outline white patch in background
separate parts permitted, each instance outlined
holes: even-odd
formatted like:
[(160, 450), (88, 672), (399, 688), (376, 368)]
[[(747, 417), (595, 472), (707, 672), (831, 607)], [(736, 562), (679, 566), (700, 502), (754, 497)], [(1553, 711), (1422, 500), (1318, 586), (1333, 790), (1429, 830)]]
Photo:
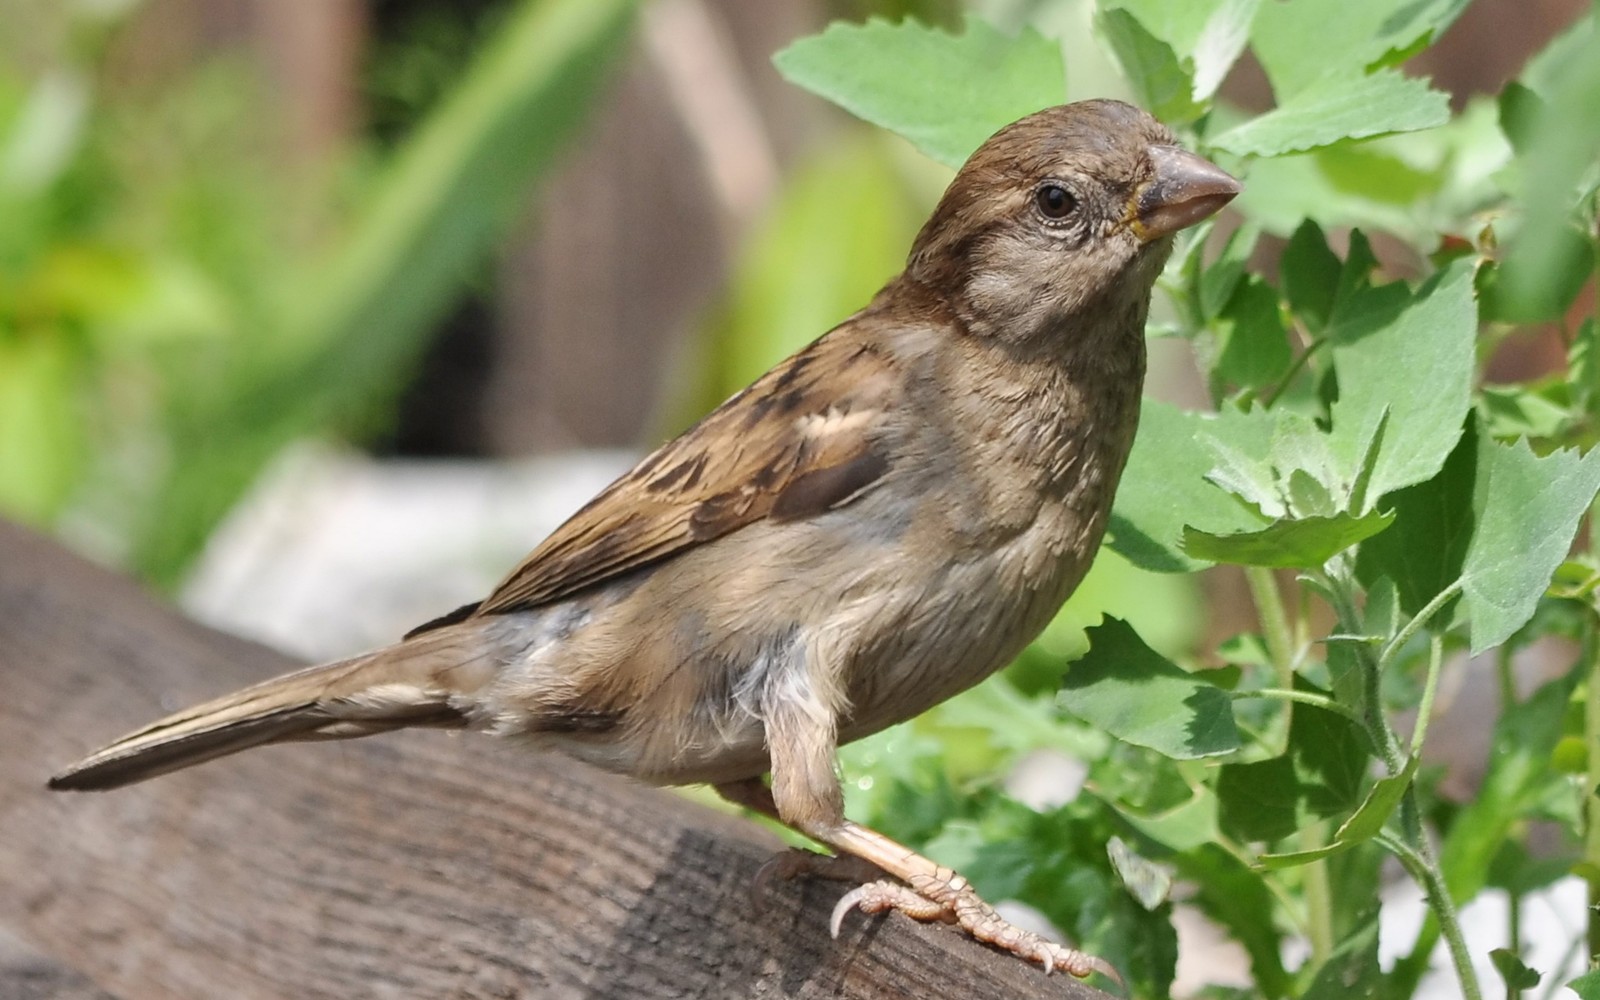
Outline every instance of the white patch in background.
[(486, 595), (535, 545), (631, 464), (635, 456), (617, 452), (585, 453), (515, 463), (459, 460), (379, 461), (351, 452), (301, 444), (274, 463), (211, 538), (182, 590), (180, 602), (189, 614), (213, 626), (260, 641), (309, 660), (331, 659), (392, 643), (412, 627)]
[[(1540, 985), (1526, 995), (1544, 996), (1551, 981), (1564, 983), (1585, 971), (1584, 936), (1588, 893), (1583, 879), (1567, 877), (1521, 899), (1521, 959), (1541, 975)], [(1489, 889), (1459, 911), (1464, 938), (1485, 996), (1504, 996), (1504, 984), (1488, 956), (1491, 949), (1508, 947), (1509, 904), (1506, 892)], [(1426, 911), (1421, 890), (1410, 879), (1389, 884), (1382, 894), (1379, 949), (1380, 966), (1386, 969), (1411, 947)], [(1442, 939), (1433, 952), (1429, 971), (1422, 980), (1414, 1000), (1458, 1000), (1462, 991)], [(1573, 991), (1561, 989), (1549, 994), (1559, 998), (1575, 998)]]

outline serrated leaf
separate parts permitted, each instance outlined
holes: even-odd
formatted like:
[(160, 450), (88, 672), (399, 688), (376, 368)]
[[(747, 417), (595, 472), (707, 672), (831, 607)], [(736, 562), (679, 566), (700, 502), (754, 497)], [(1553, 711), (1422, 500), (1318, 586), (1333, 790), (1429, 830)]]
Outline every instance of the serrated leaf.
[(1072, 713), (1128, 743), (1147, 747), (1174, 759), (1194, 759), (1228, 753), (1240, 746), (1229, 695), (1187, 672), (1149, 648), (1125, 622), (1108, 616), (1102, 624), (1088, 630), (1091, 651), (1071, 666), (1063, 684), (1063, 705)]
[(1425, 40), (1443, 30), (1464, 10), (1470, 0), (1375, 0), (1354, 5), (1343, 0), (1298, 0), (1292, 3), (1263, 3), (1251, 31), (1252, 46), (1281, 100), (1328, 77), (1346, 75), (1377, 65), (1395, 65)]
[(964, 33), (957, 37), (908, 19), (897, 24), (874, 18), (863, 24), (833, 23), (823, 33), (800, 39), (774, 56), (774, 64), (784, 78), (833, 102), (865, 120), (897, 132), (937, 161), (956, 168), (986, 139), (1005, 124), (1065, 100), (1065, 73), (1059, 46), (1027, 27), (1012, 39), (973, 14), (967, 14)]
[(1439, 273), (1407, 299), (1386, 285), (1351, 294), (1336, 305), (1330, 336), (1341, 396), (1332, 406), (1333, 446), (1344, 468), (1356, 468), (1371, 441), (1375, 425), (1388, 413), (1388, 425), (1367, 494), (1372, 499), (1432, 477), (1441, 467), (1458, 438), (1471, 398), (1477, 324), (1470, 261), (1460, 261)]
[(1363, 76), (1324, 79), (1299, 92), (1272, 111), (1238, 125), (1211, 140), (1214, 147), (1240, 155), (1272, 157), (1311, 150), (1345, 140), (1435, 127), (1449, 121), (1448, 96), (1424, 82), (1392, 70), (1383, 70)]
[(1600, 488), (1600, 448), (1581, 457), (1573, 450), (1561, 450), (1540, 458), (1522, 441), (1507, 445), (1486, 437), (1480, 441), (1473, 498), (1474, 530), (1462, 568), (1462, 599), (1457, 616), (1468, 621), (1471, 650), (1475, 653), (1502, 643), (1531, 618), (1538, 601), (1567, 552), (1579, 522)]
[(1220, 536), (1188, 527), (1184, 532), (1184, 551), (1193, 557), (1212, 562), (1278, 568), (1310, 569), (1321, 566), (1335, 555), (1385, 529), (1394, 519), (1393, 513), (1373, 511), (1359, 517), (1343, 513), (1326, 516), (1281, 519), (1261, 530)]
[[(1365, 741), (1351, 721), (1338, 714), (1315, 706), (1297, 702), (1292, 705), (1288, 748), (1283, 755), (1264, 761), (1224, 765), (1216, 783), (1220, 825), (1230, 836), (1243, 841), (1274, 841), (1286, 838), (1313, 820), (1346, 814), (1356, 807), (1370, 756)], [(1321, 694), (1314, 686), (1297, 678), (1296, 688)]]
[[(1473, 532), (1474, 518), (1472, 507), (1478, 456), (1478, 434), (1476, 422), (1471, 420), (1439, 473), (1425, 482), (1390, 493), (1384, 502), (1395, 513), (1395, 522), (1388, 530), (1361, 545), (1356, 562), (1357, 578), (1372, 591), (1381, 580), (1392, 580), (1401, 607), (1407, 615), (1415, 615), (1459, 577)], [(1451, 618), (1443, 613), (1434, 622), (1442, 628)]]
[(1216, 461), (1209, 449), (1194, 447), (1200, 437), (1214, 438), (1247, 454), (1265, 452), (1272, 433), (1272, 420), (1265, 412), (1202, 414), (1145, 399), (1137, 438), (1118, 490), (1108, 533), (1109, 545), (1135, 565), (1159, 572), (1187, 572), (1205, 565), (1182, 551), (1181, 538), (1186, 524), (1219, 534), (1261, 527), (1261, 518), (1224, 490), (1206, 480)]

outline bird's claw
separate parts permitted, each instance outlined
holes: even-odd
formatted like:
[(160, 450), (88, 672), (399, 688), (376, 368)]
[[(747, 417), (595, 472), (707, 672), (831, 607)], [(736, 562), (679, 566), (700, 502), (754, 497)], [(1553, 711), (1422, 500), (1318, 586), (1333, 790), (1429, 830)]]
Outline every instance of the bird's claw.
[(1102, 959), (1045, 939), (1036, 933), (1012, 925), (979, 896), (962, 877), (951, 872), (947, 877), (918, 879), (913, 887), (885, 880), (864, 884), (845, 894), (834, 907), (830, 921), (830, 932), (837, 939), (845, 917), (855, 908), (868, 915), (895, 910), (921, 922), (938, 921), (957, 924), (975, 939), (1042, 966), (1047, 975), (1060, 970), (1082, 979), (1097, 971), (1121, 985), (1122, 979), (1115, 969)]

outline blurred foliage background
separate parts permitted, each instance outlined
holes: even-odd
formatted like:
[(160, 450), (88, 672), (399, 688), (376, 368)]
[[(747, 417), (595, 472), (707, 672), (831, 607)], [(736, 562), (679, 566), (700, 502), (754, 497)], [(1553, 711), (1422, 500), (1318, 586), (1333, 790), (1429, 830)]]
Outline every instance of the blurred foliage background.
[[(1133, 89), (1092, 30), (1090, 0), (878, 0), (469, 0), (0, 0), (0, 52), (0, 514), (41, 528), (165, 588), (179, 584), (213, 530), (286, 445), (309, 438), (348, 442), (387, 456), (508, 458), (582, 448), (645, 447), (678, 429), (783, 356), (852, 312), (893, 272), (950, 172), (889, 132), (857, 121), (779, 78), (771, 55), (834, 20), (910, 16), (955, 29), (972, 9), (1002, 28), (1032, 22), (1061, 41), (1070, 99), (1111, 95), (1159, 105), (1163, 94)], [(1008, 676), (849, 753), (851, 809), (966, 870), (991, 894), (1039, 900), (1068, 884), (1080, 899), (1102, 891), (1081, 865), (1113, 832), (1089, 803), (1033, 811), (985, 775), (1018, 771), (1027, 754), (1130, 763), (1118, 794), (1137, 799), (1141, 759), (1086, 727), (1063, 724), (1048, 695), (1102, 611), (1127, 619), (1153, 649), (1192, 664), (1201, 649), (1234, 668), (1263, 658), (1248, 642), (1223, 643), (1256, 624), (1248, 582), (1237, 566), (1184, 575), (1149, 573), (1107, 550), (1071, 607)], [(1405, 66), (1449, 93), (1456, 117), (1440, 130), (1257, 160), (1238, 208), (1252, 226), (1234, 270), (1272, 276), (1301, 219), (1317, 218), (1341, 253), (1361, 225), (1385, 278), (1416, 277), (1464, 246), (1459, 228), (1507, 160), (1501, 122), (1514, 123), (1525, 62), (1589, 9), (1582, 0), (1478, 0)], [(1555, 247), (1543, 261), (1509, 265), (1480, 290), (1492, 325), (1480, 345), (1489, 382), (1528, 382), (1567, 368), (1564, 317), (1593, 313), (1593, 257)], [(1150, 394), (1194, 409), (1222, 397), (1192, 356), (1218, 341), (1154, 339)], [(1218, 121), (1245, 120), (1274, 104), (1267, 70), (1248, 53), (1218, 82)], [(1494, 430), (1534, 434), (1559, 422), (1534, 394), (1484, 395)], [(1227, 909), (1226, 867), (1199, 849), (1183, 870)], [(1261, 993), (1288, 991), (1265, 930), (1250, 952)], [(1124, 3), (1172, 34), (1180, 4)], [(1183, 304), (1158, 303), (1158, 319), (1181, 325)], [(1519, 287), (1519, 265), (1541, 276)]]
[[(301, 436), (334, 436), (400, 455), (512, 455), (656, 441), (858, 306), (892, 272), (948, 173), (891, 135), (850, 120), (777, 78), (770, 54), (837, 17), (907, 16), (954, 27), (964, 8), (953, 0), (784, 3), (755, 11), (710, 0), (475, 2), (184, 0), (2, 0), (5, 23), (29, 28), (0, 34), (0, 393), (0, 510), (168, 587), (178, 582), (211, 530), (280, 448)], [(1583, 6), (1576, 2), (1485, 2), (1422, 59), (1459, 96), (1495, 89)], [(976, 5), (1000, 25), (1039, 15), (1060, 22), (1071, 95), (1133, 96), (1086, 27), (1090, 3)], [(1275, 190), (1327, 182), (1292, 157), (1252, 176), (1253, 214), (1271, 219)], [(1268, 102), (1260, 69), (1247, 59), (1221, 84), (1224, 97), (1247, 109)], [(1419, 169), (1395, 163), (1396, 205), (1367, 205), (1366, 219), (1404, 230), (1404, 185)], [(1156, 395), (1199, 398), (1182, 363), (1160, 366)], [(1179, 646), (1196, 617), (1167, 630)]]

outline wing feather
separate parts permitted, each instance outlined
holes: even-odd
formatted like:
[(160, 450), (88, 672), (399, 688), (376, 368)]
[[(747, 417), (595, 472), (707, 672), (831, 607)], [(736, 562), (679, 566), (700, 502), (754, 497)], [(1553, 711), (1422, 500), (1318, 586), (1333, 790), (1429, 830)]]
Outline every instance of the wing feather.
[(658, 448), (596, 497), (537, 547), (473, 612), (478, 615), (509, 612), (553, 602), (713, 540), (761, 519), (802, 520), (851, 502), (870, 490), (891, 468), (881, 435), (883, 413), (899, 400), (890, 356), (854, 335), (849, 323), (784, 362), (677, 438)]

